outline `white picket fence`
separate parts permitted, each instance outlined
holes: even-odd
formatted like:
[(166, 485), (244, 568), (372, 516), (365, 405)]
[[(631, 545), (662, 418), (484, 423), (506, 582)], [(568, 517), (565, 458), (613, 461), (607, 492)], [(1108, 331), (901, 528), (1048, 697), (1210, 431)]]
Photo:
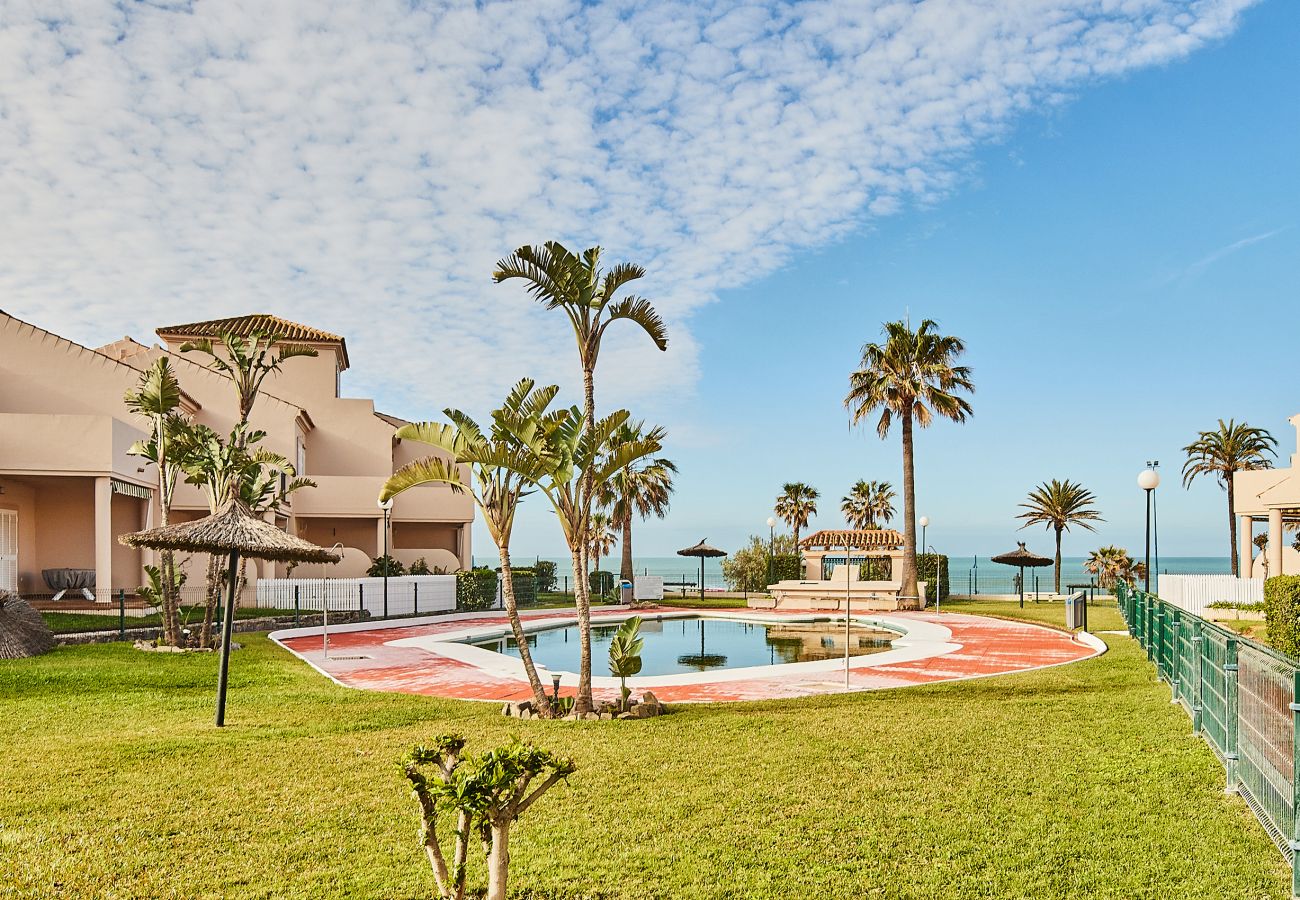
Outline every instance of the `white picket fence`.
[(262, 579), (257, 582), (257, 605), (262, 608), (291, 609), (342, 612), (365, 610), (373, 617), (386, 616), (390, 617), (452, 611), (456, 609), (456, 577), (451, 575), (419, 575), (387, 578), (387, 602), (385, 602), (384, 578), (322, 579)]
[(1248, 604), (1263, 602), (1264, 579), (1245, 579), (1230, 575), (1179, 575), (1161, 574), (1158, 578), (1158, 593), (1162, 599), (1196, 615), (1204, 615), (1209, 604), (1221, 602)]

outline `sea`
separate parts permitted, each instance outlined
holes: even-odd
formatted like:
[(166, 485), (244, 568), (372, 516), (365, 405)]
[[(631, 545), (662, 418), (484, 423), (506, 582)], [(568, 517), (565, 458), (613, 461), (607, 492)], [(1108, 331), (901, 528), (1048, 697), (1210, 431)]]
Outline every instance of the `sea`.
[[(952, 593), (967, 593), (1011, 591), (1016, 569), (992, 562), (990, 557), (949, 556), (950, 573), (948, 577)], [(635, 574), (662, 576), (668, 582), (697, 583), (700, 569), (698, 559), (675, 556), (662, 557), (636, 557), (634, 563)], [(1229, 574), (1230, 558), (1226, 557), (1162, 557), (1151, 560), (1154, 574)], [(1083, 569), (1086, 557), (1062, 557), (1062, 586), (1088, 583), (1094, 578)], [(569, 557), (531, 557), (512, 555), (516, 566), (525, 566), (538, 559), (550, 560), (556, 564), (557, 575), (562, 579), (572, 573)], [(720, 559), (705, 559), (705, 587), (720, 588), (725, 585)], [(1026, 590), (1033, 590), (1035, 574), (1043, 590), (1049, 589), (1053, 576), (1052, 566), (1026, 571)], [(474, 564), (495, 567), (499, 562), (495, 554), (474, 554)], [(621, 558), (616, 554), (600, 561), (599, 568), (617, 572)]]

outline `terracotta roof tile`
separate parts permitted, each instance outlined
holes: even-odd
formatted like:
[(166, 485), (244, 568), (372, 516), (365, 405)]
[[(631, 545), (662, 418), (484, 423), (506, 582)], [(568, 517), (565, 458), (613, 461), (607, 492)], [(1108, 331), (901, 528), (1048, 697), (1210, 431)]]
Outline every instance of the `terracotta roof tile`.
[(889, 548), (898, 547), (903, 544), (903, 536), (898, 531), (890, 529), (869, 529), (865, 530), (820, 530), (801, 540), (800, 548), (814, 548), (837, 549), (847, 546), (854, 548)]
[(241, 337), (248, 337), (255, 331), (276, 333), (289, 342), (330, 343), (340, 345), (344, 367), (348, 366), (348, 360), (345, 339), (341, 336), (268, 314), (250, 314), (239, 316), (157, 328), (156, 333), (161, 337), (201, 337), (216, 338), (225, 333), (232, 333)]

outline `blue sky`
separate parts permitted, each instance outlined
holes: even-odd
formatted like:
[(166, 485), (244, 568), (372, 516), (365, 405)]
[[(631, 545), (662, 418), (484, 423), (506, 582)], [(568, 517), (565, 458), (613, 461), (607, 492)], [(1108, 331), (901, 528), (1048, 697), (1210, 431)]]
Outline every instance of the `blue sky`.
[[(1146, 458), (1162, 460), (1162, 553), (1223, 554), (1226, 543), (1222, 493), (1213, 484), (1177, 487), (1178, 448), (1223, 415), (1274, 428), (1287, 456), (1295, 441), (1284, 419), (1300, 409), (1292, 361), (1300, 270), (1299, 8), (1286, 0), (927, 0), (923, 2), (443, 2), (292, 0), (274, 4), (139, 5), (87, 0), (58, 6), (0, 9), (0, 306), (91, 346), (177, 319), (269, 311), (347, 335), (354, 367), (344, 387), (406, 418), (430, 418), (448, 404), (482, 414), (521, 375), (562, 383), (576, 400), (576, 362), (566, 327), (511, 286), (490, 285), (492, 264), (519, 244), (555, 237), (647, 265), (644, 289), (669, 319), (673, 347), (660, 355), (628, 328), (613, 335), (600, 364), (598, 401), (668, 425), (681, 476), (670, 519), (641, 528), (638, 552), (659, 556), (702, 537), (729, 549), (762, 526), (781, 482), (804, 479), (824, 493), (822, 526), (839, 525), (838, 498), (859, 477), (899, 480), (899, 444), (849, 429), (840, 401), (860, 346), (890, 317), (930, 317), (967, 340), (978, 391), (970, 424), (938, 425), (918, 438), (919, 508), (934, 520), (930, 541), (955, 554), (1000, 552), (1015, 540), (1015, 504), (1041, 479), (1070, 476), (1095, 490), (1108, 521), (1101, 535), (1069, 538), (1066, 553), (1081, 553), (1103, 540), (1138, 546), (1141, 504), (1133, 479)], [(517, 527), (518, 554), (561, 552), (555, 523), (535, 499)]]

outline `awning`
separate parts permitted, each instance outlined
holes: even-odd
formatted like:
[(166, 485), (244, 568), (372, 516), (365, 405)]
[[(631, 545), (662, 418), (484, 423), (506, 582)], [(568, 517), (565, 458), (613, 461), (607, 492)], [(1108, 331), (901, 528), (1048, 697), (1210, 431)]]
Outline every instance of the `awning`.
[(153, 492), (151, 488), (138, 485), (115, 478), (110, 478), (112, 494), (118, 494), (148, 501), (152, 498)]

